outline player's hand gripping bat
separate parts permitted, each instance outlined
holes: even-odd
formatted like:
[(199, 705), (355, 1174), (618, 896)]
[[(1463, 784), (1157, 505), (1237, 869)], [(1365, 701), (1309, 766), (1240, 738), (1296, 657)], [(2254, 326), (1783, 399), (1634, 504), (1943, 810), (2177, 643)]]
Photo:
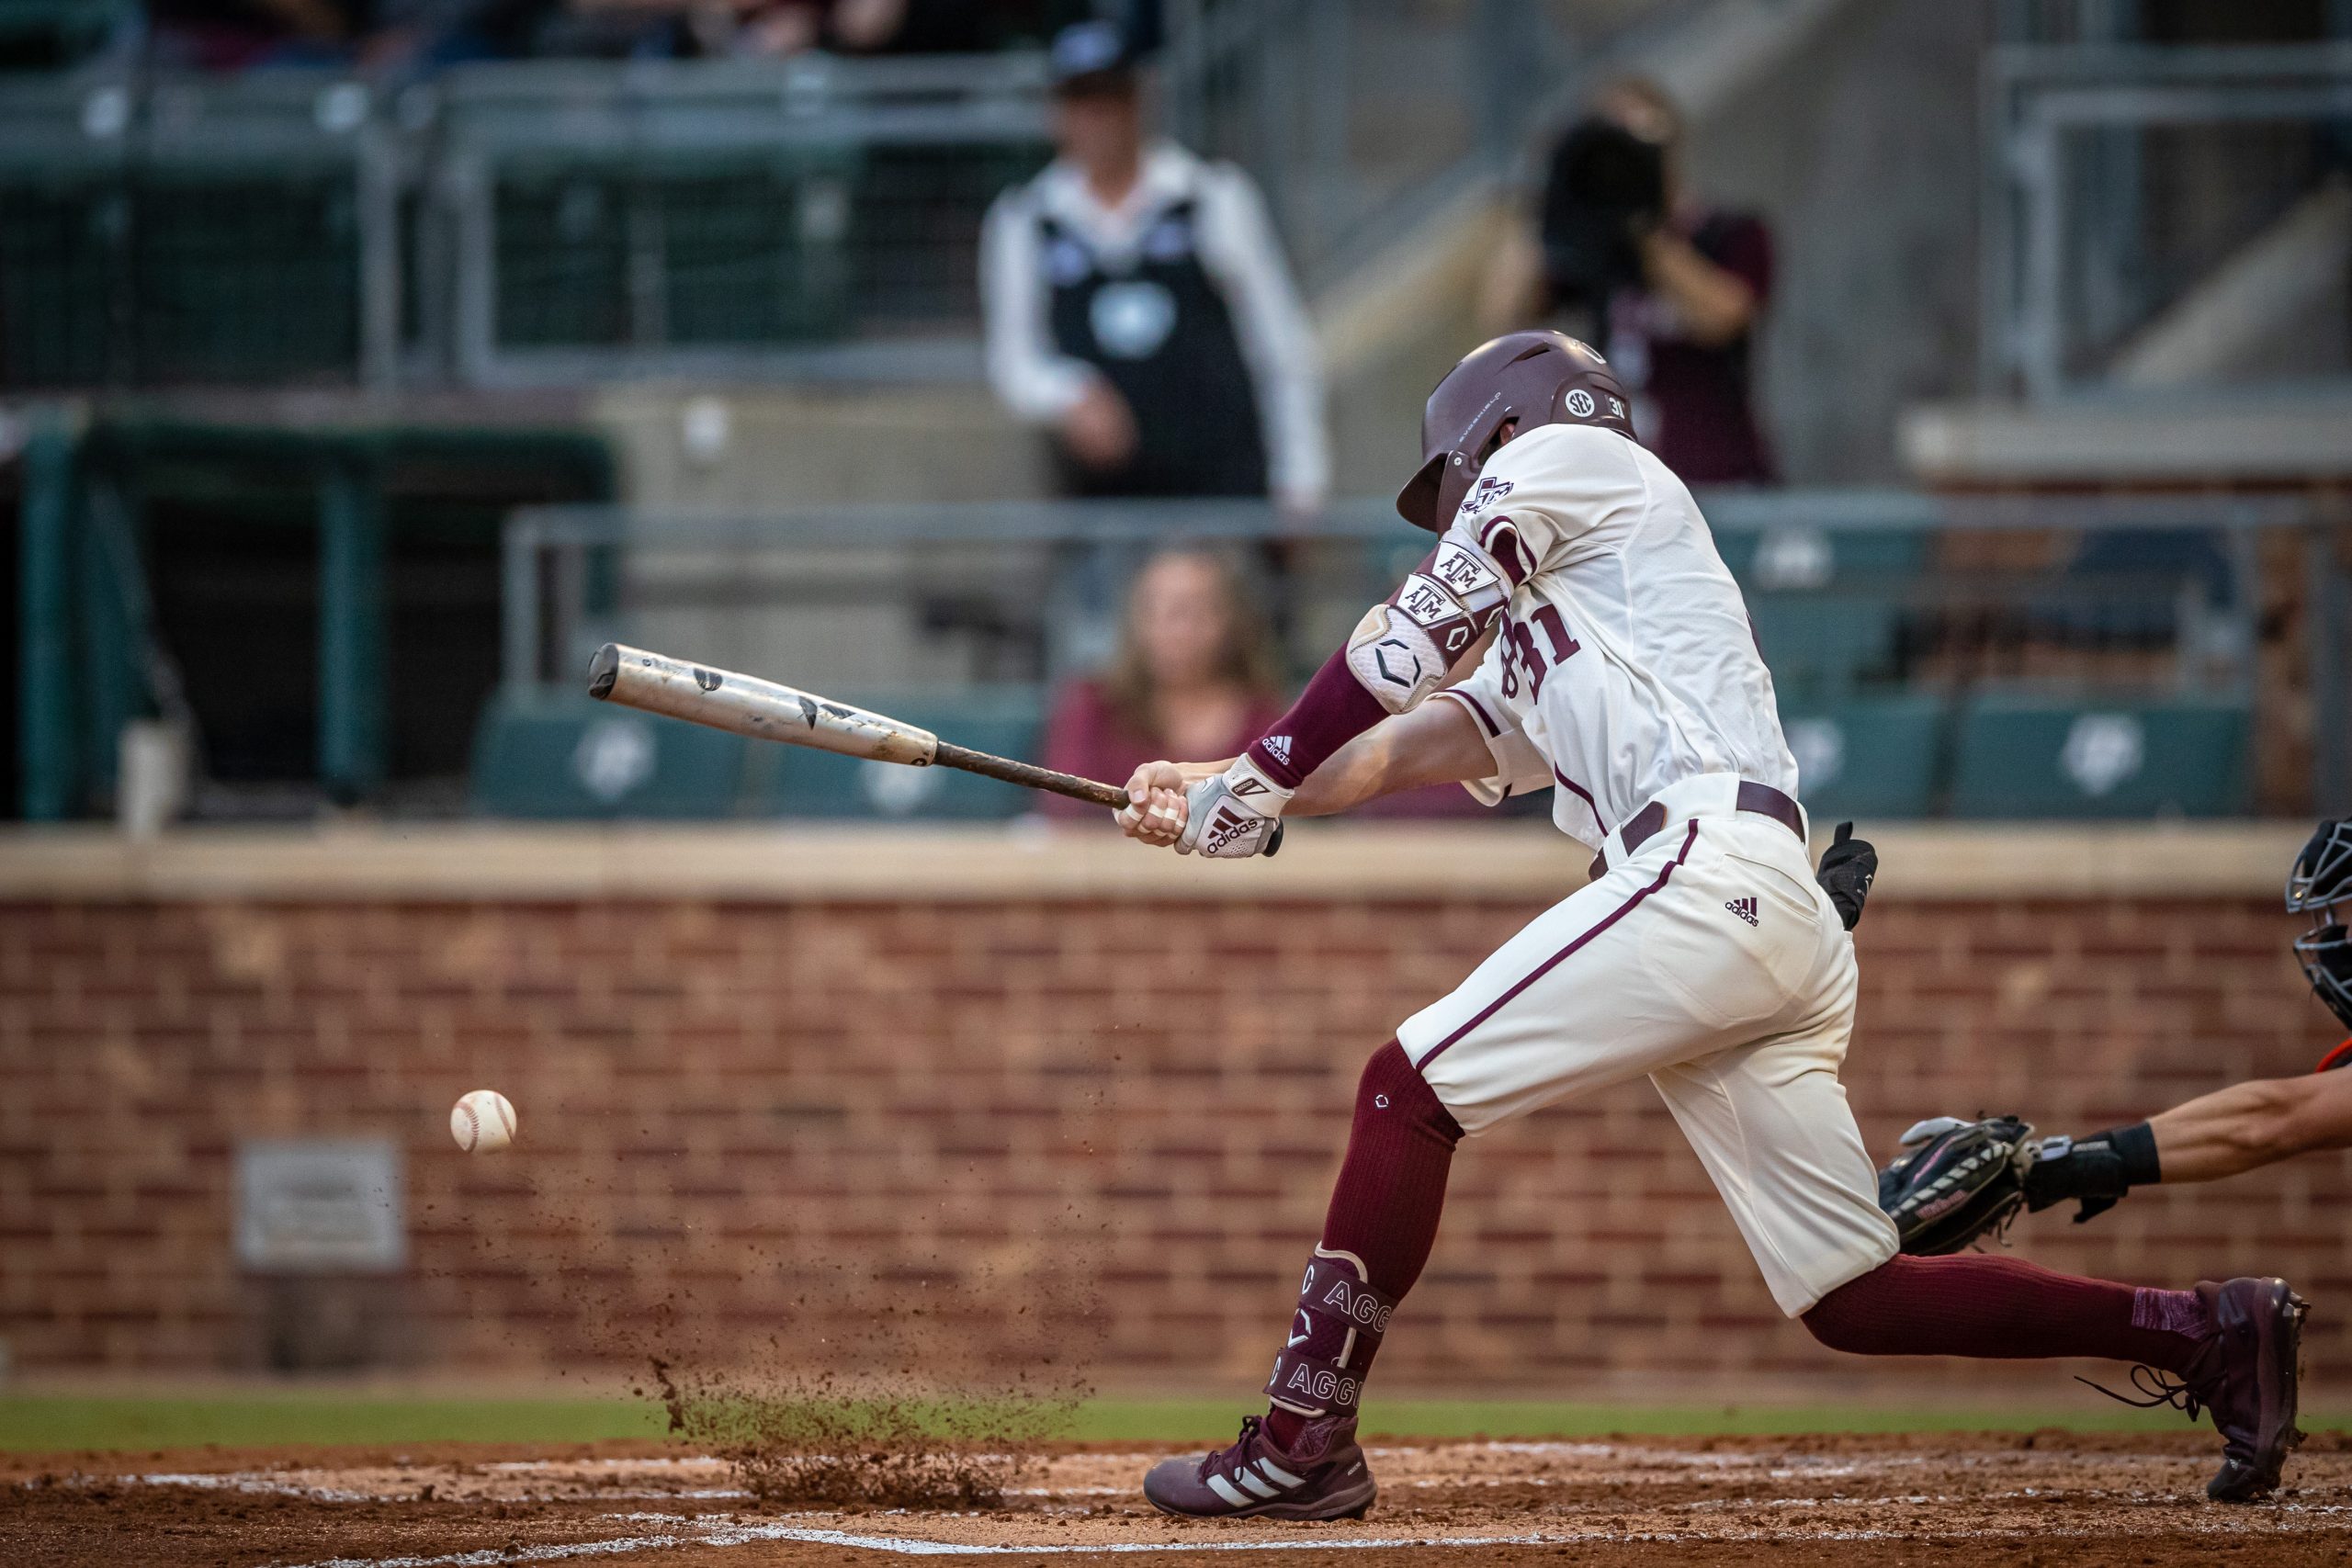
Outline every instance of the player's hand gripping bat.
[(606, 644), (591, 659), (589, 693), (598, 699), (742, 735), (866, 759), (918, 766), (943, 765), (1119, 810), (1130, 804), (1125, 788), (941, 741), (931, 730), (785, 685), (618, 644)]

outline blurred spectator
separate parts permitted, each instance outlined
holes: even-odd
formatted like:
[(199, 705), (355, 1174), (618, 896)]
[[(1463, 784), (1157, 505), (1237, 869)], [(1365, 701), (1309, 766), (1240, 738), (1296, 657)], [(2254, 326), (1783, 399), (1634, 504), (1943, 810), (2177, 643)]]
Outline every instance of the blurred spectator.
[(923, 54), (990, 51), (1016, 43), (1033, 47), (1041, 42), (1047, 29), (1041, 19), (1044, 0), (888, 0), (899, 14), (894, 28), (886, 33), (871, 33), (861, 41), (843, 40), (842, 47), (858, 51)]
[[(1115, 652), (1102, 673), (1065, 682), (1044, 732), (1045, 764), (1062, 772), (1122, 784), (1145, 761), (1174, 757), (1231, 757), (1281, 716), (1285, 705), (1277, 682), (1272, 627), (1234, 557), (1202, 547), (1164, 547), (1148, 559), (1130, 587)], [(1391, 818), (1484, 817), (1487, 811), (1460, 786), (1446, 784), (1389, 795), (1353, 815)], [(1100, 809), (1057, 796), (1040, 795), (1041, 807), (1050, 816), (1099, 819)]]
[(1683, 189), (1679, 162), (1682, 127), (1676, 107), (1653, 82), (1628, 77), (1603, 89), (1590, 116), (1569, 129), (1552, 153), (1538, 223), (1498, 249), (1480, 303), (1481, 325), (1497, 333), (1550, 318), (1594, 341), (1635, 398), (1634, 419), (1645, 441), (1682, 479), (1695, 483), (1771, 482), (1778, 475), (1752, 403), (1753, 333), (1772, 288), (1772, 243), (1767, 224), (1755, 215), (1708, 207)]
[(160, 63), (218, 71), (232, 71), (264, 65), (338, 63), (349, 60), (369, 19), (368, 0), (149, 0), (148, 14), (153, 50)]
[(376, 0), (374, 31), (362, 47), (362, 61), (371, 68), (432, 67), (474, 61), (524, 58), (535, 51), (542, 28), (564, 8), (565, 0)]
[(1034, 0), (570, 0), (571, 16), (548, 35), (553, 52), (691, 58), (738, 56), (780, 58), (816, 49), (849, 54), (978, 52), (1035, 34)]
[(1258, 190), (1244, 173), (1146, 137), (1136, 60), (1117, 26), (1097, 19), (1063, 28), (1051, 46), (1057, 158), (1034, 180), (1000, 197), (985, 221), (981, 265), (990, 379), (998, 394), (1021, 418), (1053, 428), (1067, 491), (1087, 496), (1272, 496), (1289, 510), (1312, 511), (1324, 499), (1329, 466), (1318, 356), (1310, 327)]
[[(1132, 582), (1115, 655), (1104, 673), (1066, 682), (1057, 700), (1045, 734), (1045, 762), (1055, 769), (1122, 784), (1141, 763), (1168, 757), (1228, 758), (1280, 716), (1283, 706), (1275, 679), (1270, 625), (1251, 598), (1240, 570), (1228, 557), (1200, 548), (1173, 547), (1152, 556)], [(1100, 809), (1057, 796), (1039, 796), (1045, 810), (1055, 816), (1099, 818)]]
[(536, 55), (616, 58), (784, 57), (814, 48), (846, 54), (980, 52), (1040, 39), (1047, 10), (1069, 10), (1071, 0), (147, 0), (148, 28), (158, 64), (229, 71), (268, 65), (350, 65), (391, 71)]

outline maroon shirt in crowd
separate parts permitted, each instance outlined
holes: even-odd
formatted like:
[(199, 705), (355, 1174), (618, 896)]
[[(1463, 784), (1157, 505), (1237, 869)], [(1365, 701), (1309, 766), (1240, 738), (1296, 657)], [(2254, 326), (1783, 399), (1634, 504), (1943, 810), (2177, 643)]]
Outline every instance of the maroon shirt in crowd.
[[(1044, 739), (1044, 764), (1052, 769), (1124, 786), (1136, 769), (1149, 761), (1170, 760), (1167, 743), (1136, 728), (1117, 710), (1098, 681), (1078, 678), (1063, 685), (1048, 718)], [(1235, 756), (1281, 716), (1282, 707), (1270, 701), (1250, 705), (1233, 736), (1213, 756)], [(1100, 808), (1060, 796), (1040, 794), (1037, 798), (1043, 809), (1051, 816), (1092, 818), (1101, 816)]]
[[(1611, 296), (1605, 353), (1622, 382), (1635, 394), (1635, 423), (1643, 442), (1686, 483), (1768, 483), (1779, 476), (1755, 414), (1751, 382), (1753, 327), (1727, 345), (1709, 347), (1679, 337), (1669, 305), (1645, 289), (1621, 289)], [(1762, 220), (1748, 214), (1700, 210), (1679, 214), (1672, 226), (1705, 258), (1741, 278), (1755, 294), (1759, 310), (1770, 298), (1773, 272), (1771, 234)]]
[[(1136, 730), (1113, 705), (1099, 682), (1080, 678), (1063, 685), (1048, 719), (1044, 739), (1045, 766), (1124, 786), (1136, 768), (1150, 761), (1169, 759), (1167, 743)], [(1430, 818), (1484, 816), (1487, 811), (1459, 785), (1448, 784), (1386, 795), (1350, 811), (1349, 817)], [(1211, 756), (1190, 760), (1208, 761), (1237, 755), (1276, 725), (1285, 710), (1271, 702), (1251, 705), (1234, 735)], [(1052, 817), (1096, 819), (1101, 808), (1042, 792), (1036, 797), (1042, 810)]]

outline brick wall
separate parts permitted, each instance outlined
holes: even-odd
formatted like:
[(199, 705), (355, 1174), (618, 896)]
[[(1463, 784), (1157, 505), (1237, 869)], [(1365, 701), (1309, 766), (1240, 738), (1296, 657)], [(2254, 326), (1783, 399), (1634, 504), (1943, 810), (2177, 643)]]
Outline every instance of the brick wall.
[[(1022, 900), (958, 903), (24, 901), (0, 905), (0, 1327), (21, 1366), (198, 1370), (357, 1354), (413, 1365), (536, 1368), (630, 1359), (655, 1347), (818, 1364), (871, 1341), (876, 1311), (931, 1304), (917, 1336), (1010, 1361), (1068, 1327), (1111, 1378), (1254, 1380), (1318, 1222), (1360, 1062), (1405, 1013), (1459, 977), (1535, 906), (1490, 896), (1454, 903)], [(2284, 952), (2285, 919), (2267, 899), (1881, 904), (1865, 928), (1862, 1024), (1847, 1082), (1875, 1151), (1919, 1114), (2020, 1108), (2053, 1129), (2090, 1130), (2244, 1077), (2299, 1072), (2332, 1040)], [(1634, 1083), (1465, 1145), (1437, 1255), (1382, 1360), (1386, 1380), (1594, 1390), (1851, 1371), (1778, 1317), (1701, 1170), (1645, 1084)], [(2321, 1156), (2227, 1185), (2141, 1196), (2082, 1232), (2048, 1214), (2019, 1226), (2030, 1256), (2141, 1281), (2280, 1270), (2324, 1303), (2312, 1332), (2316, 1375), (2352, 1366), (2352, 1314), (2324, 1309), (2352, 1293), (2341, 1157)], [(413, 1264), (394, 1280), (289, 1281), (243, 1277), (231, 1258), (232, 1153), (238, 1137), (364, 1134), (393, 1136), (406, 1148)], [(520, 1109), (522, 1146), (496, 1159), (457, 1153), (444, 1123), (458, 1093), (498, 1086)]]

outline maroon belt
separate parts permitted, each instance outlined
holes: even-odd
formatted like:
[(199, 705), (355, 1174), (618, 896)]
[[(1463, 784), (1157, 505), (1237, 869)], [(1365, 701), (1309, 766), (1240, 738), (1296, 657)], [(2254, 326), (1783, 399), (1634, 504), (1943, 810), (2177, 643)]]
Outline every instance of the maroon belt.
[[(1804, 818), (1796, 802), (1780, 790), (1757, 783), (1743, 780), (1736, 788), (1736, 810), (1762, 815), (1779, 822), (1802, 840), (1804, 836)], [(1660, 802), (1652, 801), (1627, 822), (1618, 836), (1629, 856), (1663, 828), (1667, 818), (1666, 808)]]

